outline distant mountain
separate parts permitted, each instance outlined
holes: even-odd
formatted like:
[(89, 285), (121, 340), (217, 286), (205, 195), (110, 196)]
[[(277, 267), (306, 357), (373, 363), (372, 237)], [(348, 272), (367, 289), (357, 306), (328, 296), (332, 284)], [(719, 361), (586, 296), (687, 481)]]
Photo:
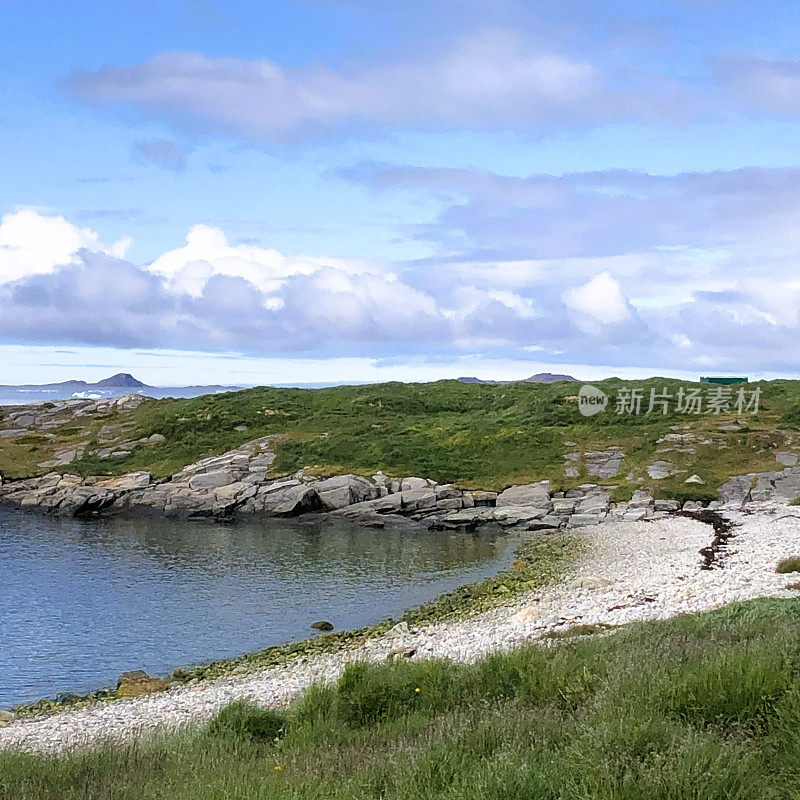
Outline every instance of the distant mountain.
[(91, 386), (99, 388), (142, 388), (147, 385), (136, 379), (128, 373), (118, 373), (110, 377), (99, 381)]
[(459, 382), (471, 384), (507, 384), (519, 382), (524, 382), (548, 384), (562, 381), (577, 382), (577, 379), (569, 375), (548, 373), (539, 373), (530, 377), (516, 381), (501, 381), (483, 380), (476, 377), (458, 377)]
[(142, 388), (150, 388), (145, 384), (128, 373), (118, 373), (110, 377), (103, 379), (95, 383), (91, 383), (81, 380), (70, 380), (62, 382), (43, 384), (5, 385), (0, 388), (10, 388), (35, 390), (52, 389), (66, 390), (72, 388), (82, 390), (91, 389)]
[(555, 374), (547, 372), (549, 373), (538, 373), (528, 378), (524, 379), (527, 382), (548, 384), (563, 381), (574, 382), (578, 382), (577, 379), (572, 376), (564, 374)]
[(226, 386), (216, 385), (200, 386), (156, 387), (143, 383), (128, 373), (118, 373), (110, 377), (92, 383), (81, 380), (71, 380), (55, 383), (35, 385), (0, 385), (0, 406), (66, 399), (97, 399), (103, 397), (117, 397), (131, 393), (138, 393), (157, 398), (172, 397), (186, 398), (240, 390), (242, 386)]

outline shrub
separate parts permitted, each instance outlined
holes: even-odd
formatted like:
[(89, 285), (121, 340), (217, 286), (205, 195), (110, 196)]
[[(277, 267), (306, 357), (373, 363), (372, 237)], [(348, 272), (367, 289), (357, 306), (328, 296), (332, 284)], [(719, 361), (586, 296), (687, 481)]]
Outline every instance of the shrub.
[(800, 572), (800, 557), (793, 557), (782, 560), (776, 568), (776, 572), (780, 574), (784, 574)]
[(209, 724), (206, 732), (211, 736), (232, 740), (257, 741), (274, 741), (283, 735), (285, 728), (285, 720), (282, 714), (270, 709), (264, 709), (244, 701), (237, 701), (223, 708)]

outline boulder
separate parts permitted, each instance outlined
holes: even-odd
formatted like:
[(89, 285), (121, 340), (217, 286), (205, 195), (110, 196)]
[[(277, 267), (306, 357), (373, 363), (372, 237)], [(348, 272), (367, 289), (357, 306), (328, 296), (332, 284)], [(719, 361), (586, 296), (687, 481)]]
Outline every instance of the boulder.
[(495, 521), (504, 526), (522, 523), (527, 523), (534, 520), (542, 520), (549, 512), (550, 508), (539, 508), (522, 505), (517, 506), (503, 506), (496, 508), (492, 516)]
[(152, 478), (150, 472), (140, 471), (138, 472), (128, 473), (118, 478), (113, 478), (103, 483), (107, 486), (122, 491), (127, 491), (144, 488), (150, 485)]
[(262, 487), (254, 497), (248, 502), (253, 504), (256, 511), (277, 516), (294, 516), (302, 513), (322, 510), (322, 504), (318, 493), (312, 486), (298, 482), (298, 484), (276, 490), (268, 491), (270, 487)]
[(475, 506), (492, 506), (496, 505), (496, 501), (498, 496), (497, 492), (485, 491), (472, 491), (469, 493), (471, 496)]
[(734, 476), (717, 489), (717, 493), (723, 505), (732, 505), (741, 506), (750, 499), (752, 483), (752, 479), (750, 475)]
[(793, 467), (797, 465), (798, 461), (798, 456), (796, 453), (785, 451), (777, 452), (776, 459), (782, 466)]
[(578, 500), (571, 498), (555, 498), (552, 502), (552, 514), (560, 516), (566, 516), (571, 515), (574, 511)]
[(377, 497), (376, 487), (368, 480), (360, 476), (348, 474), (331, 478), (317, 482), (314, 487), (318, 493), (322, 506), (326, 510), (334, 510)]
[(235, 479), (231, 469), (221, 469), (198, 474), (190, 478), (188, 482), (190, 489), (195, 490), (214, 489), (234, 482)]
[(538, 508), (550, 508), (549, 480), (525, 485), (516, 485), (508, 488), (496, 496), (496, 506), (530, 506)]
[(408, 511), (427, 509), (433, 509), (436, 505), (436, 491), (431, 487), (401, 491), (402, 509)]
[(152, 677), (142, 670), (137, 670), (123, 673), (119, 678), (117, 685), (117, 696), (130, 698), (165, 690), (167, 687), (167, 682), (160, 678)]
[(311, 623), (310, 627), (314, 630), (329, 632), (334, 630), (334, 625), (328, 621), (322, 620)]

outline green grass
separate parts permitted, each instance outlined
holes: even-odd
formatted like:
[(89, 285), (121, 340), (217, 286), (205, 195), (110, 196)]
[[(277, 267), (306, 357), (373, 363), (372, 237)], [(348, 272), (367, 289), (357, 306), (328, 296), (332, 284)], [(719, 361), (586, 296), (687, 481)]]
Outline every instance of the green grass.
[(782, 574), (795, 573), (800, 572), (800, 557), (793, 557), (782, 560), (776, 568), (776, 573)]
[(61, 758), (0, 754), (0, 797), (18, 800), (75, 800), (82, 798), (241, 800), (280, 798), (415, 800), (419, 798), (612, 800), (767, 800), (800, 797), (800, 600), (758, 600), (695, 616), (632, 625), (605, 636), (566, 640), (547, 648), (528, 646), (466, 666), (443, 661), (351, 665), (335, 686), (313, 687), (285, 713), (265, 712), (240, 703), (223, 711), (208, 727), (127, 746), (110, 746)]
[[(634, 387), (659, 391), (666, 386), (673, 395), (686, 383), (658, 378), (635, 383), (612, 379), (598, 383), (611, 396), (610, 411), (587, 419), (577, 412), (576, 383), (480, 385), (446, 381), (424, 384), (392, 383), (313, 390), (266, 387), (183, 400), (149, 401), (126, 415), (114, 411), (101, 419), (83, 417), (67, 420), (55, 440), (28, 442), (0, 438), (0, 473), (14, 478), (47, 471), (36, 466), (60, 446), (89, 440), (86, 457), (62, 470), (87, 474), (113, 474), (142, 469), (164, 478), (201, 457), (221, 453), (261, 435), (281, 434), (274, 472), (287, 475), (304, 466), (321, 475), (349, 472), (370, 475), (379, 469), (393, 476), (420, 475), (469, 487), (500, 489), (509, 484), (550, 478), (558, 488), (567, 488), (590, 479), (583, 460), (578, 462), (579, 478), (564, 479), (564, 454), (572, 450), (585, 451), (617, 445), (627, 453), (617, 480), (626, 489), (637, 486), (638, 477), (658, 490), (660, 496), (693, 499), (714, 495), (717, 487), (732, 475), (778, 468), (774, 454), (787, 443), (784, 430), (800, 428), (800, 381), (760, 382), (763, 394), (759, 414), (748, 416), (748, 427), (739, 431), (718, 431), (719, 424), (734, 417), (676, 414), (673, 403), (669, 414), (616, 415), (613, 410), (620, 389)], [(138, 445), (128, 457), (101, 460), (91, 454), (102, 424), (117, 432), (116, 441), (135, 441), (159, 432), (167, 441), (157, 445)], [(659, 437), (677, 432), (693, 432), (711, 443), (698, 445), (696, 453), (657, 454)], [(660, 481), (650, 481), (645, 468), (657, 458), (675, 459), (685, 472)], [(683, 482), (691, 474), (698, 473), (707, 485), (688, 488)], [(576, 441), (577, 447), (564, 446), (564, 441)]]

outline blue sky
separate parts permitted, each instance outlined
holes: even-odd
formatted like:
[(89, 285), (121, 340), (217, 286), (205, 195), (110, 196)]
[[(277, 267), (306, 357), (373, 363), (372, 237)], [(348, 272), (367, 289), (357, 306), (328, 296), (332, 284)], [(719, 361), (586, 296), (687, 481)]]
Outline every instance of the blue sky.
[(239, 383), (523, 376), (535, 371), (568, 369), (583, 376), (662, 374), (693, 376), (713, 371), (798, 375), (800, 320), (800, 16), (789, 2), (692, 1), (586, 2), (296, 0), (292, 2), (4, 2), (0, 46), (0, 351), (5, 357), (0, 383), (100, 376), (123, 368), (152, 383)]

